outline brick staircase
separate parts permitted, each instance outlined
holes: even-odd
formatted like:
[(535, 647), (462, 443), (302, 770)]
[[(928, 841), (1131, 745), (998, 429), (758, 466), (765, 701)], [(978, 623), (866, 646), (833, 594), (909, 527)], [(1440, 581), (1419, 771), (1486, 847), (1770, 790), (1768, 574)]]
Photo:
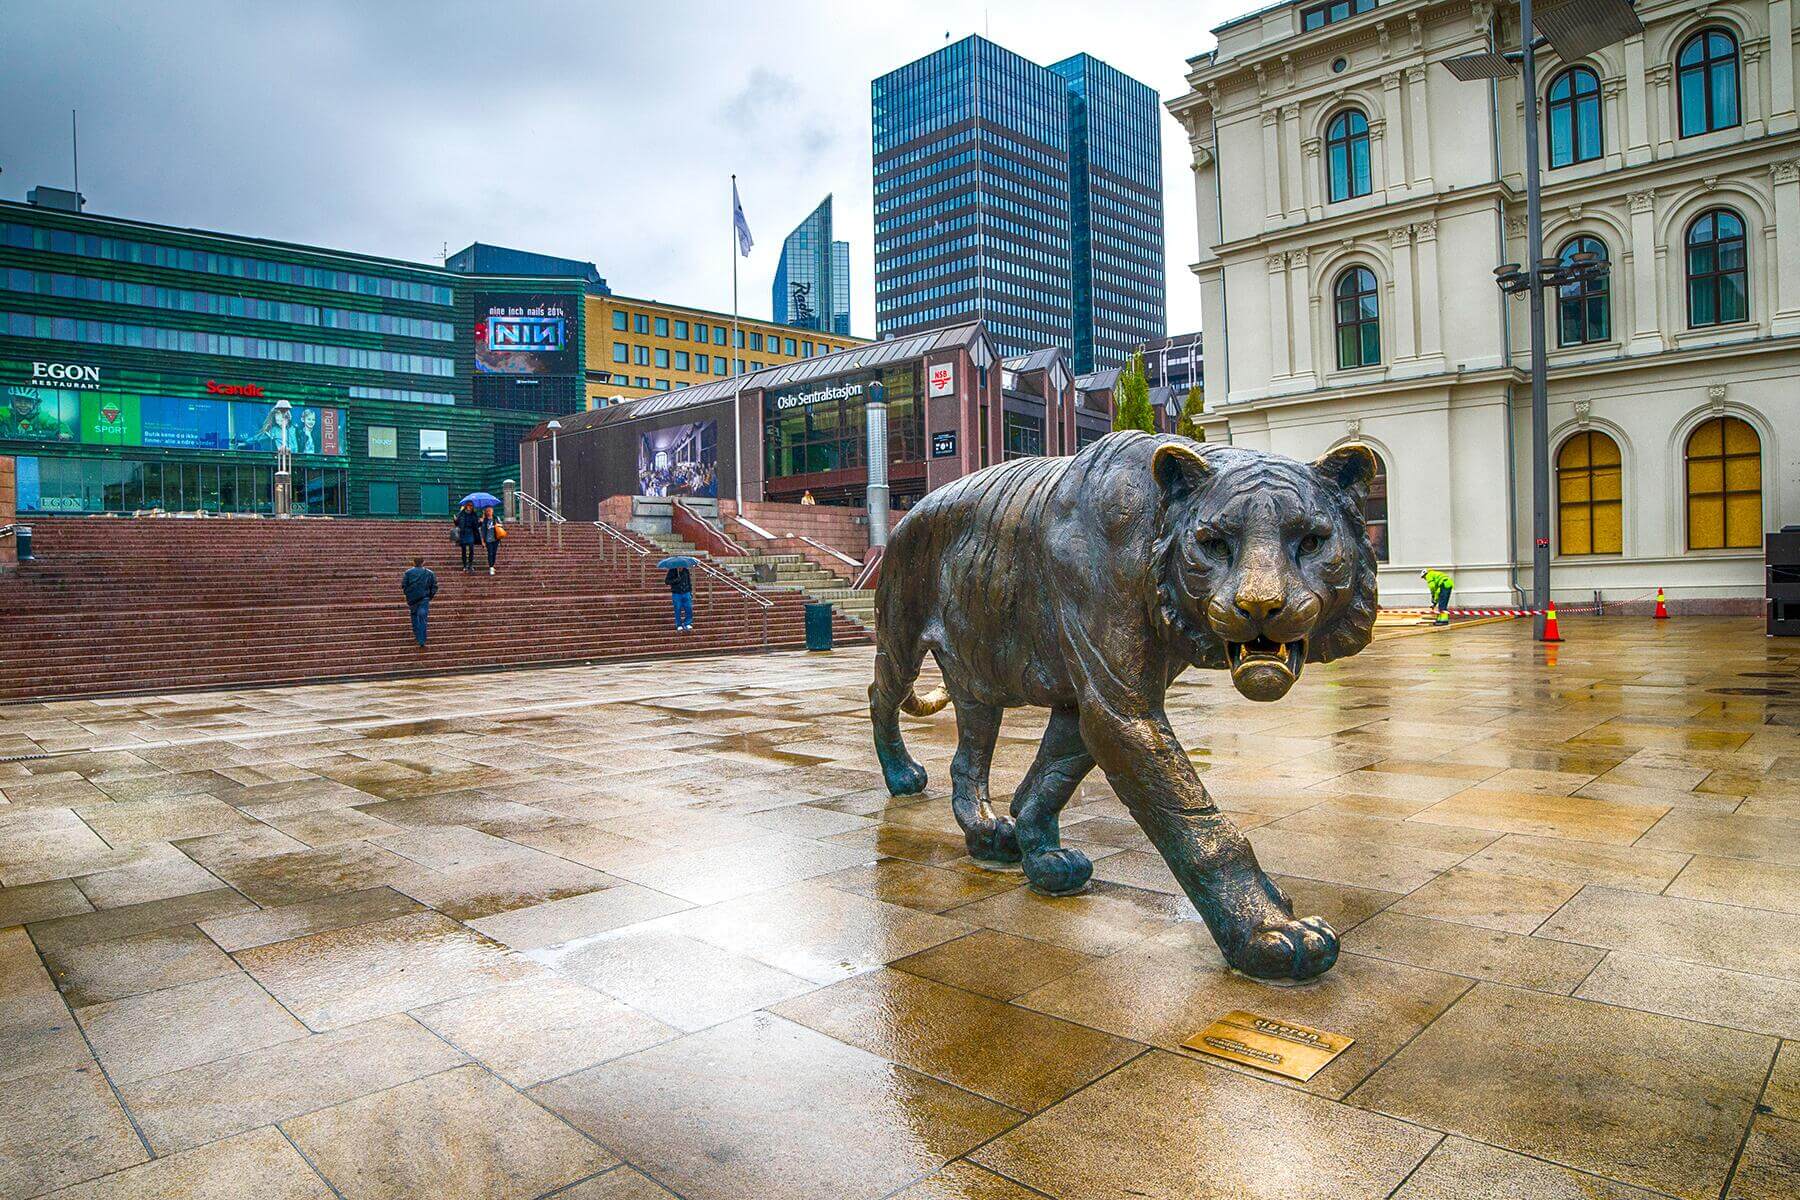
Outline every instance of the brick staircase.
[[(875, 624), (875, 592), (871, 589), (854, 589), (848, 585), (855, 566), (839, 562), (828, 550), (802, 543), (793, 550), (785, 548), (795, 539), (755, 544), (755, 535), (733, 525), (730, 535), (750, 553), (731, 554), (699, 547), (673, 530), (670, 500), (642, 497), (614, 497), (601, 506), (604, 518), (657, 545), (662, 555), (689, 555), (708, 560), (761, 590), (798, 592), (811, 602), (831, 603), (839, 615), (872, 632)], [(690, 510), (717, 529), (720, 516), (712, 501), (688, 500)], [(783, 549), (767, 549), (776, 544)]]
[[(704, 652), (803, 647), (805, 597), (795, 592), (770, 591), (771, 609), (702, 574), (696, 578), (696, 631), (674, 632), (656, 545), (632, 535), (649, 556), (640, 557), (588, 525), (510, 525), (497, 576), (462, 574), (447, 523), (397, 521), (50, 517), (34, 519), (36, 561), (0, 575), (0, 701), (249, 685)], [(432, 605), (430, 646), (420, 651), (413, 643), (398, 578), (417, 554), (439, 575), (440, 593)], [(863, 628), (839, 618), (835, 632), (840, 642), (867, 640)]]

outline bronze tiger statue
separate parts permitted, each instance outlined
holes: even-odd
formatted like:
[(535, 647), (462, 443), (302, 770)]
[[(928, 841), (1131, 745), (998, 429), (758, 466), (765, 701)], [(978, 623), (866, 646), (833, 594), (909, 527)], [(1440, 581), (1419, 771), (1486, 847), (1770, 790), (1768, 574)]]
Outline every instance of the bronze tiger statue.
[[(1072, 457), (1020, 459), (980, 470), (930, 494), (898, 524), (884, 558), (877, 597), (877, 651), (870, 699), (876, 749), (892, 795), (922, 792), (927, 776), (904, 746), (897, 714), (928, 715), (953, 701), (960, 742), (951, 766), (953, 810), (973, 856), (992, 862), (1019, 862), (1034, 889), (1063, 896), (1086, 887), (1093, 865), (1080, 851), (1059, 845), (1058, 814), (1096, 763), (1161, 854), (1233, 967), (1254, 977), (1301, 981), (1328, 970), (1338, 955), (1338, 937), (1320, 917), (1294, 918), (1290, 901), (1260, 868), (1249, 842), (1211, 800), (1164, 715), (1165, 689), (1189, 665), (1228, 670), (1237, 689), (1252, 700), (1274, 701), (1286, 694), (1306, 664), (1353, 655), (1370, 641), (1376, 609), (1376, 567), (1358, 503), (1377, 470), (1374, 455), (1363, 445), (1341, 446), (1311, 465), (1268, 453), (1126, 431), (1107, 436)], [(1005, 707), (1046, 706), (1052, 713), (1039, 751), (1003, 817), (989, 805), (989, 769)], [(921, 698), (913, 688), (926, 652), (937, 658), (946, 688)]]

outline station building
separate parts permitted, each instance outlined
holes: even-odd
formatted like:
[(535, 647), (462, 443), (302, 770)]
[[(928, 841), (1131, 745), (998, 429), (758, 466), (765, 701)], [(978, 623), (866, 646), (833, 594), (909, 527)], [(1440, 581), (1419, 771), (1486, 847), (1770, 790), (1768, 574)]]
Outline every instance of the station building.
[(812, 358), (561, 418), (555, 432), (545, 423), (527, 435), (520, 454), (520, 486), (537, 497), (548, 497), (553, 455), (560, 464), (564, 516), (594, 520), (604, 499), (619, 495), (736, 497), (740, 473), (747, 501), (793, 503), (810, 494), (818, 504), (862, 506), (868, 481), (867, 408), (878, 392), (887, 405), (890, 497), (894, 508), (907, 508), (930, 491), (985, 466), (1021, 456), (1070, 454), (1111, 430), (1111, 374), (1091, 377), (1087, 390), (1078, 387), (1065, 350), (1057, 347), (1003, 360), (979, 321), (849, 347)]
[(294, 509), (307, 514), (441, 518), (454, 498), (476, 488), (494, 489), (516, 470), (518, 438), (546, 416), (580, 407), (583, 381), (583, 279), (556, 275), (470, 275), (443, 267), (85, 213), (75, 194), (40, 187), (31, 203), (0, 202), (0, 456), (17, 459), (10, 496), (20, 514), (150, 511), (271, 512), (276, 451), (292, 453)]

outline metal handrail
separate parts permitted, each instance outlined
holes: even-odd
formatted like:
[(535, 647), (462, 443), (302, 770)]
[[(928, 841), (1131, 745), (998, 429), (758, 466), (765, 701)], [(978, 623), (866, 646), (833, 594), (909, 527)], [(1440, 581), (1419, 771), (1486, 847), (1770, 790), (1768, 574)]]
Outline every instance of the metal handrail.
[(528, 493), (518, 489), (514, 494), (523, 503), (529, 506), (549, 521), (556, 524), (566, 524), (566, 519)]
[(641, 557), (649, 557), (649, 551), (622, 531), (602, 520), (594, 520), (593, 525), (609, 538), (633, 551)]
[[(690, 555), (697, 567), (704, 573), (721, 581), (730, 589), (746, 596), (765, 609), (775, 608), (774, 602), (754, 589), (746, 585), (734, 575), (715, 567), (703, 558)], [(648, 550), (621, 530), (601, 520), (592, 522), (603, 534), (645, 558), (650, 556)]]
[(741, 557), (747, 555), (751, 552), (727, 533), (723, 527), (723, 520), (718, 527), (699, 513), (699, 512), (679, 498), (672, 498), (672, 505), (681, 509), (688, 517), (706, 528), (726, 546), (732, 550), (735, 556)]
[(854, 567), (861, 568), (862, 564), (855, 559), (830, 546), (821, 543), (806, 535), (790, 535), (795, 537), (818, 550), (834, 557), (842, 562)]

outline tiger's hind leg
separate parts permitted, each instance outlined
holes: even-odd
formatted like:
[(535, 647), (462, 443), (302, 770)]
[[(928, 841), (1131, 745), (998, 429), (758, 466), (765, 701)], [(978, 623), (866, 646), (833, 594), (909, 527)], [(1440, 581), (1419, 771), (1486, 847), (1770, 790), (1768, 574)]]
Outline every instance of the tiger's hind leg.
[(979, 860), (1002, 863), (1018, 862), (1020, 855), (1012, 817), (994, 814), (989, 797), (989, 772), (1002, 718), (1002, 708), (961, 698), (954, 704), (960, 741), (951, 765), (953, 810), (971, 855)]
[(1092, 862), (1081, 851), (1060, 846), (1059, 814), (1095, 763), (1081, 737), (1077, 709), (1054, 708), (1033, 765), (1015, 793), (1011, 805), (1024, 871), (1033, 889), (1052, 895), (1066, 895), (1081, 891), (1092, 876)]

